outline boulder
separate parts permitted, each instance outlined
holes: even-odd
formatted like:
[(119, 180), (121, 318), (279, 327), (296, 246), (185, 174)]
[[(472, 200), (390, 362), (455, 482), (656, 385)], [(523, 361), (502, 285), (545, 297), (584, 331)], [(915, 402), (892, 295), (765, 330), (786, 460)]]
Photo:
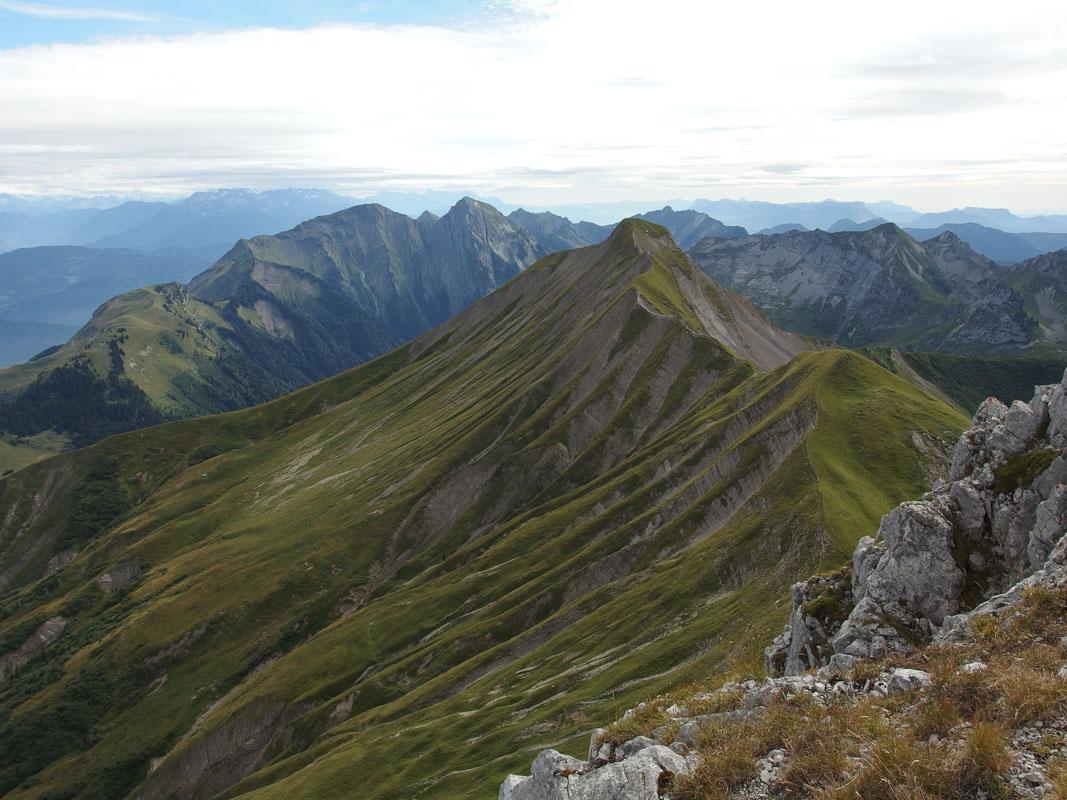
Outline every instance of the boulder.
[[(603, 738), (607, 732), (606, 729), (597, 727), (591, 734), (588, 750), (588, 759), (591, 763), (596, 759), (602, 748), (606, 743), (603, 742)], [(610, 751), (610, 743), (608, 746)]]
[(862, 595), (891, 617), (926, 617), (939, 626), (945, 615), (956, 612), (964, 583), (964, 574), (956, 564), (953, 549), (954, 520), (947, 518), (943, 505), (927, 501), (904, 502), (883, 518), (879, 531), (885, 546), (885, 552), (867, 578)]
[[(691, 762), (670, 748), (654, 744), (640, 750), (628, 758), (593, 769), (583, 763), (552, 750), (545, 751), (535, 759), (531, 777), (526, 778), (509, 774), (500, 787), (497, 800), (659, 800), (677, 776), (688, 774), (691, 769)], [(582, 769), (571, 769), (572, 764), (579, 764)]]
[(657, 745), (656, 741), (644, 736), (638, 736), (618, 746), (616, 750), (616, 758), (624, 759), (636, 754), (642, 750)]
[(897, 695), (926, 688), (930, 685), (931, 679), (930, 674), (922, 670), (903, 668), (893, 668), (887, 681), (887, 690), (890, 695)]

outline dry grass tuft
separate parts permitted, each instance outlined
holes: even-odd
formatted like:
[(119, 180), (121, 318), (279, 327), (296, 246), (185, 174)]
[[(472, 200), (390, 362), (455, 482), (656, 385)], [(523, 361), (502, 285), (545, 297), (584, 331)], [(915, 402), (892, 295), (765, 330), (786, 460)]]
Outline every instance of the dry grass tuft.
[(958, 796), (967, 797), (983, 792), (998, 796), (1002, 790), (1001, 776), (1011, 765), (1011, 756), (1007, 748), (1007, 737), (1004, 729), (997, 725), (986, 723), (979, 723), (972, 728), (967, 737), (964, 751), (960, 760), (956, 791)]
[(1067, 762), (1060, 761), (1050, 765), (1049, 775), (1050, 779), (1049, 796), (1049, 800), (1067, 800)]
[(630, 716), (616, 721), (609, 726), (601, 738), (601, 742), (610, 742), (617, 745), (639, 736), (650, 736), (653, 730), (670, 722), (669, 718), (660, 704), (649, 702), (643, 710), (637, 710)]

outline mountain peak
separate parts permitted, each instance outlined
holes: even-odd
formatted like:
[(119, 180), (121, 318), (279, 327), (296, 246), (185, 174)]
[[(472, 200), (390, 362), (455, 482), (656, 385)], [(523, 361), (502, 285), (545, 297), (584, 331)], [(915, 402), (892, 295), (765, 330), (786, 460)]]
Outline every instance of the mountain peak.
[(471, 213), (469, 212), (488, 213), (503, 216), (495, 207), (469, 196), (465, 196), (456, 202), (448, 213), (457, 212)]
[(637, 217), (631, 217), (621, 221), (609, 236), (607, 241), (614, 243), (631, 243), (639, 248), (647, 246), (653, 241), (661, 241), (665, 239), (669, 246), (677, 248), (672, 236), (667, 228), (659, 224)]

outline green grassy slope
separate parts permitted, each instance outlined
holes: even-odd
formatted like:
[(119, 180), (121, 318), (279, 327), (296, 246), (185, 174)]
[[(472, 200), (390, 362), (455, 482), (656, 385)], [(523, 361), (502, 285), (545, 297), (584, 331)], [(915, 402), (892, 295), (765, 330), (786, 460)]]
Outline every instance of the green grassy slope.
[[(0, 653), (10, 651), (44, 620), (61, 614), (69, 623), (57, 642), (0, 687), (0, 792), (14, 798), (181, 797), (313, 798), (483, 797), (546, 745), (579, 751), (591, 727), (650, 693), (732, 666), (750, 665), (788, 612), (788, 585), (821, 566), (838, 563), (896, 502), (922, 491), (927, 467), (912, 434), (952, 441), (965, 422), (963, 416), (867, 359), (846, 351), (809, 352), (766, 372), (704, 333), (706, 319), (742, 332), (767, 325), (762, 318), (715, 320), (714, 286), (692, 293), (665, 230), (631, 221), (601, 245), (547, 258), (454, 320), (386, 357), (257, 408), (129, 433), (19, 471), (0, 483)], [(97, 579), (120, 564), (134, 578), (108, 593)], [(43, 566), (60, 552), (73, 559), (49, 576)], [(769, 325), (761, 334), (789, 346)]]
[(860, 352), (883, 366), (906, 377), (928, 382), (968, 414), (972, 415), (982, 401), (991, 396), (1011, 400), (1032, 396), (1034, 386), (1058, 382), (1067, 367), (1067, 354), (1049, 353), (1045, 355), (1010, 357), (987, 357), (931, 352), (892, 351), (887, 348), (866, 348)]

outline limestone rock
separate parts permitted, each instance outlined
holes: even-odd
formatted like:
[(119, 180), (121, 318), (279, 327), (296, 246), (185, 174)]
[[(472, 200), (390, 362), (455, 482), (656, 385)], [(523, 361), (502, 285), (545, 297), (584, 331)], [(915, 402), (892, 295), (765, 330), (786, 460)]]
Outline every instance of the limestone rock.
[(641, 749), (630, 757), (595, 769), (590, 766), (552, 750), (541, 753), (535, 760), (528, 778), (509, 775), (500, 786), (497, 800), (659, 800), (676, 776), (688, 774), (692, 767), (691, 762), (672, 749), (656, 744)]
[(940, 624), (944, 616), (957, 610), (959, 597), (963, 587), (964, 574), (955, 564), (953, 550), (953, 522), (938, 504), (925, 501), (903, 503), (883, 518), (879, 532), (885, 544), (885, 552), (867, 579), (865, 595), (883, 608), (900, 608)]

